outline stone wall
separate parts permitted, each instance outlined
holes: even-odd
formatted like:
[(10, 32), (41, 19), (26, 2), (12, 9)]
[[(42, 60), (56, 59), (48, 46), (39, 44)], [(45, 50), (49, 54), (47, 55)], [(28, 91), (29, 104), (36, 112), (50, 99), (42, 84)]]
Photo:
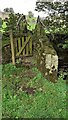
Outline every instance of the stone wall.
[(40, 70), (43, 75), (44, 77), (45, 75), (45, 78), (53, 82), (56, 82), (57, 78), (58, 68), (58, 57), (56, 52), (54, 48), (53, 47), (53, 46), (46, 35), (45, 30), (43, 26), (42, 22), (40, 22), (40, 18), (38, 16), (37, 22), (34, 33), (34, 39), (35, 43), (34, 41), (35, 45), (34, 47), (36, 50), (36, 54), (37, 66), (39, 70)]
[(56, 52), (52, 46), (51, 43), (47, 42), (49, 43), (44, 42), (43, 41), (41, 46), (39, 41), (38, 46), (39, 46), (41, 47), (37, 47), (37, 53), (36, 57), (37, 61), (37, 66), (38, 68), (42, 73), (45, 77), (47, 79), (53, 81), (51, 82), (56, 82), (57, 78), (58, 66), (58, 57)]

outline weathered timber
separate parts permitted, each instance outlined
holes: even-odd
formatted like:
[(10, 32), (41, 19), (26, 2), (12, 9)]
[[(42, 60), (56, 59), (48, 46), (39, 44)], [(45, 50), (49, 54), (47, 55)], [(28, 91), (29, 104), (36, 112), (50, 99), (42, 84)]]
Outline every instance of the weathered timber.
[(30, 35), (27, 40), (27, 41), (24, 42), (24, 44), (20, 50), (16, 55), (17, 56), (19, 56), (25, 47), (28, 43), (30, 38)]
[[(24, 45), (24, 37), (22, 37), (22, 45)], [(22, 53), (24, 56), (25, 54), (25, 48)]]
[(13, 37), (12, 30), (10, 30), (10, 38), (11, 46), (12, 58), (12, 62), (15, 66), (15, 55), (14, 44)]

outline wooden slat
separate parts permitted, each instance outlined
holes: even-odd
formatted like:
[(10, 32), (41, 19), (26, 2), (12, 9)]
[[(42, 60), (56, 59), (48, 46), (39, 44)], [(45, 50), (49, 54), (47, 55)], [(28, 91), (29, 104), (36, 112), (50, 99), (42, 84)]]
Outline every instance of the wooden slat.
[(17, 38), (13, 38), (15, 39), (15, 53), (17, 54), (18, 51), (17, 46)]
[(22, 39), (18, 38), (18, 46), (20, 52), (21, 46), (21, 40)]
[[(22, 47), (24, 44), (24, 37), (22, 37)], [(22, 53), (24, 56), (25, 54), (25, 48)]]
[(27, 42), (26, 40), (24, 44), (18, 53), (15, 55), (17, 56), (21, 55), (20, 54), (23, 50), (27, 44), (30, 40), (30, 35), (27, 40)]
[(14, 46), (13, 37), (12, 30), (10, 30), (10, 38), (11, 46), (12, 58), (12, 62), (15, 66), (15, 55)]
[[(29, 53), (29, 45), (27, 43), (26, 48), (26, 55), (30, 54)], [(28, 38), (27, 36), (27, 38), (26, 41)]]
[(29, 43), (30, 51), (30, 55), (32, 55), (32, 40), (31, 38)]

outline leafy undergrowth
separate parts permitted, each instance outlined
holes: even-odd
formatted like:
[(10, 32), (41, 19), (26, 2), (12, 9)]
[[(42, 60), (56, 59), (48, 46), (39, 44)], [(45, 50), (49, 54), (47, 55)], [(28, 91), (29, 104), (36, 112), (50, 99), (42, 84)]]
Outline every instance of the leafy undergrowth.
[[(3, 65), (2, 80), (2, 98), (3, 96), (2, 101), (3, 101), (2, 106), (3, 107), (2, 110), (3, 118), (37, 118), (66, 118), (66, 86), (65, 82), (61, 77), (59, 78), (57, 83), (53, 83), (45, 79), (42, 75), (38, 70), (36, 67), (27, 68), (23, 67), (19, 67), (17, 68), (11, 64), (5, 64), (7, 65)], [(23, 89), (23, 87), (30, 88), (35, 88), (34, 94), (31, 93), (31, 94), (27, 91)]]

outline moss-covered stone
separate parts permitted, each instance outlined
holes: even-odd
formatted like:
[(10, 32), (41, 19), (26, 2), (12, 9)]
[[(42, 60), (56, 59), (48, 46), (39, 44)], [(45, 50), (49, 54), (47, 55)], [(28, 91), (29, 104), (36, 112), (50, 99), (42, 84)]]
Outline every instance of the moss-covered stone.
[(49, 80), (52, 80), (50, 81), (55, 82), (57, 78), (58, 64), (58, 57), (56, 52), (51, 43), (46, 35), (44, 31), (44, 29), (40, 23), (39, 18), (38, 19), (37, 24), (35, 29), (36, 33), (35, 35), (38, 37), (35, 37), (36, 41), (35, 40), (36, 44), (36, 47), (35, 45), (37, 52), (37, 56), (36, 54), (37, 58), (36, 56), (37, 62), (37, 66), (38, 68), (42, 73), (45, 77), (46, 78)]

